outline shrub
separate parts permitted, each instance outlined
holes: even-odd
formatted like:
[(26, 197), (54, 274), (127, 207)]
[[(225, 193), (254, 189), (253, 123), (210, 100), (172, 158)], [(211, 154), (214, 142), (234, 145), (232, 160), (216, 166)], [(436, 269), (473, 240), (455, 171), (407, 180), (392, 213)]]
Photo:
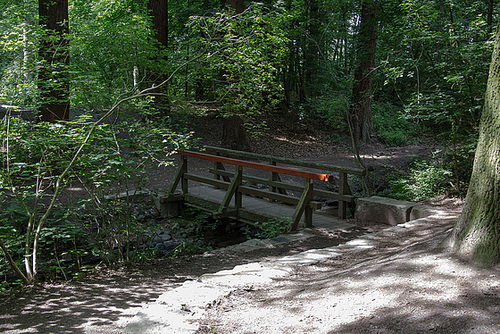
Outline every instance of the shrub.
[(379, 139), (387, 145), (396, 146), (401, 146), (407, 144), (408, 140), (414, 135), (414, 127), (405, 117), (402, 110), (393, 104), (387, 103), (373, 103), (373, 120), (376, 133)]
[(414, 167), (410, 169), (410, 173), (408, 176), (397, 179), (390, 182), (391, 190), (387, 195), (396, 199), (414, 201), (418, 201), (433, 197), (436, 197), (446, 192), (450, 187), (450, 180), (452, 173), (437, 162), (431, 162), (423, 161), (421, 162), (417, 162)]
[(336, 94), (332, 93), (333, 94), (307, 100), (309, 102), (305, 105), (306, 109), (310, 109), (316, 117), (322, 120), (330, 126), (335, 131), (339, 131), (348, 132), (346, 113), (349, 103), (348, 99), (345, 94), (341, 93)]
[[(142, 120), (134, 110), (126, 117), (118, 117), (108, 124), (103, 120), (114, 112), (114, 107), (98, 123), (92, 121), (92, 115), (83, 115), (74, 121), (55, 124), (29, 122), (6, 115), (0, 125), (0, 156), (2, 160), (0, 171), (0, 189), (4, 197), (0, 219), (3, 229), (0, 233), (0, 241), (10, 266), (26, 284), (35, 283), (38, 276), (49, 278), (67, 277), (67, 272), (80, 271), (79, 258), (95, 250), (111, 264), (130, 260), (130, 255), (144, 231), (131, 212), (133, 202), (129, 196), (124, 200), (108, 201), (109, 195), (140, 188), (147, 178), (146, 169), (149, 160), (157, 164), (169, 164), (168, 157), (177, 149), (187, 147), (190, 135), (178, 135), (158, 121), (159, 117)], [(81, 202), (79, 210), (72, 208), (74, 216), (69, 220), (68, 209), (57, 199), (69, 182), (75, 182), (87, 190), (87, 203)], [(26, 276), (21, 270), (20, 261), (25, 261)]]
[[(276, 219), (271, 219), (267, 221), (261, 222), (256, 222), (252, 225), (259, 230), (254, 234), (257, 238), (264, 239), (269, 239), (274, 238), (282, 234), (287, 232), (292, 221), (288, 218), (274, 218)], [(248, 230), (246, 235), (250, 236), (249, 235)]]

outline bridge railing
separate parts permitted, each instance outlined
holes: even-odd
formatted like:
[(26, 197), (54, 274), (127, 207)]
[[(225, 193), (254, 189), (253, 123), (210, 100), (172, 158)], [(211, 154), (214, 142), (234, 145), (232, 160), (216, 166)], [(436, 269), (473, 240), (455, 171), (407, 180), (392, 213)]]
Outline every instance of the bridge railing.
[[(329, 165), (245, 152), (237, 151), (214, 147), (206, 147), (207, 151), (213, 152), (217, 155), (188, 151), (179, 151), (181, 162), (174, 181), (169, 190), (169, 195), (172, 196), (180, 182), (184, 198), (189, 194), (188, 180), (212, 185), (219, 188), (226, 189), (225, 197), (216, 212), (217, 216), (232, 215), (237, 215), (242, 206), (242, 194), (248, 194), (290, 204), (297, 205), (293, 216), (291, 229), (296, 229), (301, 217), (305, 213), (304, 221), (307, 227), (312, 226), (312, 211), (321, 207), (321, 203), (313, 201), (315, 195), (339, 200), (339, 218), (346, 218), (346, 206), (354, 203), (354, 197), (351, 193), (347, 180), (347, 174), (363, 175), (364, 170)], [(295, 166), (299, 166), (338, 172), (339, 176), (339, 192), (318, 189), (314, 189), (314, 180), (329, 182), (333, 179), (333, 174), (314, 172), (289, 167), (277, 166), (277, 162)], [(214, 174), (214, 178), (208, 178), (188, 172), (188, 157), (212, 161), (215, 167), (209, 171)], [(282, 182), (280, 175), (291, 175), (305, 179), (305, 186), (301, 186)], [(243, 174), (243, 167), (269, 172), (269, 179)], [(243, 180), (253, 183), (269, 186), (268, 191), (245, 185)], [(223, 164), (236, 166), (234, 172), (226, 170)], [(300, 198), (289, 194), (289, 190), (301, 192)], [(232, 198), (235, 198), (234, 212), (229, 209)], [(222, 154), (247, 159), (243, 160), (221, 155)], [(248, 159), (264, 161), (269, 163), (253, 162)]]
[[(337, 200), (339, 204), (338, 209), (338, 215), (340, 219), (345, 219), (347, 215), (347, 206), (354, 208), (354, 204), (355, 198), (352, 194), (348, 180), (348, 175), (364, 176), (367, 172), (361, 168), (347, 167), (301, 160), (247, 152), (233, 150), (217, 147), (209, 146), (205, 146), (206, 151), (218, 155), (222, 155), (230, 157), (248, 159), (264, 162), (275, 166), (279, 163), (291, 166), (310, 168), (324, 172), (338, 174), (338, 191), (318, 189), (314, 188), (313, 197), (322, 197), (330, 199)], [(244, 177), (247, 181), (268, 185), (271, 191), (281, 193), (287, 195), (287, 190), (296, 191), (301, 191), (302, 187), (295, 185), (282, 182), (279, 174), (271, 172), (268, 180), (249, 176)], [(212, 171), (217, 179), (221, 177), (227, 177), (227, 173), (224, 169), (223, 165), (216, 162)], [(334, 176), (329, 177), (330, 188), (334, 188)]]

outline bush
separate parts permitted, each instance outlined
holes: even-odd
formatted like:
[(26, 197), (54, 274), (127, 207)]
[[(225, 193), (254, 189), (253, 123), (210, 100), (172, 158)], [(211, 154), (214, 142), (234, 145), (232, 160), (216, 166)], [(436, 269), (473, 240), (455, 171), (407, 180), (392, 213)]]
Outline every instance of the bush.
[[(257, 222), (253, 223), (253, 227), (257, 228), (257, 232), (253, 233), (254, 236), (260, 239), (269, 239), (274, 238), (282, 234), (287, 232), (292, 221), (288, 218), (276, 218), (263, 222)], [(249, 231), (247, 229), (247, 237), (251, 238)]]
[(347, 115), (346, 109), (347, 110), (349, 103), (349, 101), (346, 94), (343, 93), (333, 94), (307, 100), (309, 101), (305, 106), (306, 111), (309, 109), (315, 116), (325, 122), (335, 131), (348, 132)]
[(467, 191), (472, 172), (475, 153), (477, 145), (478, 137), (477, 135), (469, 135), (465, 136), (458, 136), (444, 152), (444, 162), (449, 169), (453, 171), (453, 187), (457, 194), (461, 196), (465, 196)]
[(450, 178), (452, 177), (452, 173), (437, 162), (429, 162), (424, 161), (420, 162), (416, 162), (414, 167), (410, 169), (410, 175), (391, 181), (390, 182), (391, 190), (387, 195), (387, 196), (402, 200), (415, 201), (420, 201), (425, 199), (442, 195), (450, 189)]
[[(187, 147), (190, 136), (178, 134), (163, 124), (159, 117), (141, 119), (136, 111), (122, 117), (118, 117), (111, 123), (96, 124), (90, 115), (84, 115), (74, 121), (55, 124), (29, 122), (6, 115), (0, 125), (0, 156), (2, 160), (0, 171), (0, 189), (3, 195), (0, 217), (0, 240), (7, 246), (15, 264), (10, 263), (26, 284), (32, 284), (39, 276), (43, 279), (69, 278), (68, 273), (78, 272), (84, 268), (80, 263), (81, 258), (89, 254), (100, 255), (110, 264), (128, 261), (146, 232), (135, 218), (131, 209), (134, 203), (129, 196), (121, 200), (110, 200), (111, 195), (145, 186), (147, 178), (146, 167), (150, 161), (156, 164), (169, 164), (168, 158), (175, 150)], [(68, 208), (62, 205), (68, 201), (58, 201), (59, 195), (69, 182), (73, 182), (87, 190), (85, 201), (80, 202), (80, 208)], [(26, 276), (20, 271), (22, 261), (26, 262)], [(73, 210), (72, 215), (67, 212)]]
[(373, 103), (373, 119), (375, 131), (379, 139), (387, 145), (396, 146), (401, 146), (407, 144), (410, 138), (414, 136), (415, 133), (413, 125), (406, 119), (402, 109), (390, 103)]

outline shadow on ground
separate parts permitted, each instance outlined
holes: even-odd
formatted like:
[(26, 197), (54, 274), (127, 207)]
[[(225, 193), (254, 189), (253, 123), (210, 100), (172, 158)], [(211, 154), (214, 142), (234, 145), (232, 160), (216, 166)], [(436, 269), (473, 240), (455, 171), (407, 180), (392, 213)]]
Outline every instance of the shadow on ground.
[(152, 282), (149, 278), (136, 275), (129, 276), (128, 272), (114, 272), (106, 276), (101, 276), (97, 279), (92, 279), (71, 282), (59, 285), (49, 285), (44, 288), (36, 289), (30, 293), (9, 302), (2, 310), (0, 318), (0, 331), (8, 333), (88, 333), (86, 327), (101, 328), (95, 332), (115, 332), (116, 328), (129, 317), (134, 315), (136, 310), (144, 303), (153, 300), (169, 286), (175, 285), (176, 279), (164, 281)]
[(203, 274), (232, 268), (237, 265), (267, 260), (295, 254), (309, 249), (327, 247), (340, 244), (366, 233), (365, 228), (355, 228), (350, 230), (330, 232), (316, 230), (311, 238), (273, 247), (242, 252), (221, 251), (194, 256), (169, 259), (162, 259), (145, 262), (135, 266), (101, 272), (83, 279), (59, 284), (50, 284), (27, 293), (22, 291), (16, 295), (0, 296), (0, 332), (13, 334), (18, 333), (121, 333), (126, 324), (144, 304), (153, 302), (163, 293), (178, 286), (187, 279), (194, 279)]
[(274, 284), (238, 290), (219, 300), (209, 311), (198, 333), (296, 333), (500, 333), (500, 268), (482, 269), (460, 261), (447, 253), (441, 242), (452, 226), (452, 221), (444, 221), (434, 225), (426, 224), (396, 233), (382, 233), (372, 239), (380, 241), (380, 247), (359, 252), (341, 249), (342, 255), (319, 265), (298, 268), (295, 275), (276, 280)]

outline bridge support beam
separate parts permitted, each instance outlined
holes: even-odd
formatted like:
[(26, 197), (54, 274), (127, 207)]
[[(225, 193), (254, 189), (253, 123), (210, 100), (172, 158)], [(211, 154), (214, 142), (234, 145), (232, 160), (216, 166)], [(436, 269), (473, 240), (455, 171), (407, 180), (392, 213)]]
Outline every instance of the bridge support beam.
[(306, 179), (305, 186), (304, 190), (298, 203), (296, 209), (292, 218), (292, 222), (291, 229), (293, 231), (297, 230), (298, 224), (305, 210), (305, 219), (304, 217), (306, 227), (312, 227), (312, 209), (309, 205), (313, 197), (313, 179)]
[(221, 215), (225, 213), (229, 207), (232, 198), (236, 195), (235, 200), (235, 205), (237, 211), (241, 207), (242, 201), (241, 193), (237, 191), (239, 186), (241, 185), (242, 177), (242, 166), (235, 166), (235, 173), (232, 181), (218, 210), (216, 215)]

